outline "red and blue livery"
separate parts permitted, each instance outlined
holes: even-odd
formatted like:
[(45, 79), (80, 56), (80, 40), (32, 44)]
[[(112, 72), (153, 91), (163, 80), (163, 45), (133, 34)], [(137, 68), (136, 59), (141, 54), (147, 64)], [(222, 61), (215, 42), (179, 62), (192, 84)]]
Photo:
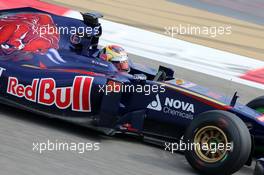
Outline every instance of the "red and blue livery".
[[(166, 146), (168, 151), (175, 148), (167, 146), (173, 143), (195, 143), (193, 149), (188, 149), (184, 152), (188, 161), (200, 174), (226, 175), (234, 173), (246, 164), (250, 165), (254, 154), (261, 148), (264, 138), (264, 98), (261, 97), (252, 101), (247, 105), (243, 105), (237, 102), (238, 96), (226, 97), (191, 82), (175, 78), (173, 69), (161, 66), (157, 70), (130, 62), (130, 72), (121, 72), (110, 62), (101, 59), (95, 56), (99, 49), (98, 42), (103, 30), (98, 20), (101, 15), (96, 13), (85, 13), (82, 20), (59, 16), (31, 8), (21, 8), (0, 11), (0, 102), (20, 109), (29, 111), (46, 116), (60, 119), (79, 124), (83, 126), (95, 129), (109, 135), (113, 135), (117, 133), (134, 134), (145, 141)], [(76, 32), (60, 33), (54, 29), (74, 29), (71, 27), (80, 28), (90, 27), (88, 33), (84, 33), (77, 30)]]

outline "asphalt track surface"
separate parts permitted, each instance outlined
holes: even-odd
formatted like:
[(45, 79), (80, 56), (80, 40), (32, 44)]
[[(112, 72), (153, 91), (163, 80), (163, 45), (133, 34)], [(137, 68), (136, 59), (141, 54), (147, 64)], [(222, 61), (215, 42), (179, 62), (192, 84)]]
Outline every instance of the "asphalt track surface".
[(173, 2), (180, 4), (186, 5), (215, 13), (222, 14), (220, 15), (228, 16), (250, 22), (262, 25), (264, 24), (264, 11), (263, 13), (264, 2), (261, 0), (249, 0), (251, 1), (245, 0), (234, 1), (226, 0), (220, 0), (216, 1), (212, 0), (187, 0), (189, 1), (183, 0), (170, 0)]
[[(97, 132), (81, 127), (57, 120), (51, 119), (5, 106), (1, 104), (0, 113), (0, 175), (55, 175), (59, 174), (68, 175), (82, 175), (86, 174), (91, 175), (121, 175), (125, 174), (130, 175), (159, 175), (163, 174), (170, 175), (189, 175), (196, 174), (188, 164), (182, 154), (172, 154), (154, 146), (142, 142), (137, 139), (130, 136), (123, 136), (111, 137), (105, 136)], [(237, 90), (240, 94), (240, 102), (245, 103), (258, 96), (263, 95), (263, 91), (251, 88), (227, 81), (219, 79), (203, 74), (191, 72), (185, 69), (172, 67), (178, 77), (182, 77), (186, 79), (231, 96)], [(47, 142), (47, 140), (65, 142), (74, 142), (78, 143), (85, 142), (100, 142), (100, 151), (95, 151), (87, 152), (80, 154), (76, 152), (64, 151), (48, 151), (41, 154), (33, 151), (33, 142)], [(133, 61), (151, 66), (158, 67), (159, 63), (134, 55), (129, 55)], [(236, 174), (241, 175), (252, 174), (253, 170), (253, 167), (245, 167)]]

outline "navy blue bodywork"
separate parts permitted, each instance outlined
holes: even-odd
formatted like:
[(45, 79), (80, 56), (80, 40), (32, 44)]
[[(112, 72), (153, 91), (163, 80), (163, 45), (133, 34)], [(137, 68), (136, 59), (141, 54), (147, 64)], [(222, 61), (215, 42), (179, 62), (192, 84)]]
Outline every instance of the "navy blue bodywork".
[[(248, 107), (237, 103), (233, 106), (230, 106), (231, 98), (220, 95), (205, 88), (184, 80), (174, 79), (170, 77), (160, 80), (154, 78), (158, 76), (158, 70), (153, 69), (131, 63), (131, 71), (128, 73), (118, 71), (112, 63), (101, 60), (95, 56), (98, 50), (94, 47), (86, 52), (79, 51), (88, 47), (75, 48), (90, 42), (87, 38), (82, 38), (78, 44), (72, 42), (71, 38), (73, 34), (60, 34), (59, 49), (50, 48), (45, 54), (33, 53), (29, 53), (22, 50), (9, 54), (2, 54), (0, 57), (0, 65), (2, 72), (0, 79), (1, 86), (0, 89), (2, 103), (48, 116), (58, 118), (103, 131), (108, 134), (113, 134), (117, 132), (127, 132), (156, 137), (163, 139), (180, 139), (183, 135), (185, 130), (192, 121), (197, 115), (210, 110), (224, 110), (233, 113), (243, 120), (248, 127), (253, 138), (259, 140), (263, 140), (264, 130), (264, 123), (257, 119), (263, 115)], [(66, 17), (59, 16), (30, 8), (25, 8), (21, 9), (17, 9), (1, 11), (1, 15), (20, 13), (44, 13), (50, 15), (57, 27), (62, 26), (66, 27), (75, 26), (88, 26), (83, 21)], [(125, 91), (111, 92), (107, 94), (100, 88), (113, 83), (125, 85), (158, 87), (158, 92), (143, 93)], [(69, 87), (69, 95), (64, 97), (70, 102), (66, 106), (58, 105), (55, 96), (60, 92), (61, 103), (63, 98), (61, 94), (66, 91), (66, 87)], [(45, 92), (50, 84), (40, 83), (47, 78), (49, 83), (56, 83), (51, 92)], [(45, 105), (42, 103), (45, 99), (39, 100), (41, 94), (47, 94), (41, 97), (46, 99)], [(78, 81), (79, 76), (80, 80), (73, 91), (74, 81)], [(35, 89), (33, 87), (33, 79), (37, 81)], [(29, 96), (31, 96), (31, 100), (25, 98), (25, 92)], [(146, 79), (138, 79), (139, 76), (145, 75)], [(51, 99), (50, 94), (54, 94), (54, 100), (48, 100)], [(33, 90), (35, 92), (36, 98), (32, 97)], [(32, 89), (26, 92), (26, 86)], [(79, 90), (80, 87), (85, 89)]]

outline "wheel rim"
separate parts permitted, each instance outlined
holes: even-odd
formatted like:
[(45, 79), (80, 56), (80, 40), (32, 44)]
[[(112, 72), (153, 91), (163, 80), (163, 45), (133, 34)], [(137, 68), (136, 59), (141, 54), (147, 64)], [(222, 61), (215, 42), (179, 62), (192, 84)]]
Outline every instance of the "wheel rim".
[[(219, 161), (225, 158), (227, 154), (226, 155), (227, 151), (226, 146), (228, 142), (228, 140), (226, 134), (219, 128), (215, 126), (206, 126), (202, 128), (198, 130), (198, 131), (195, 135), (194, 139), (195, 147), (195, 152), (198, 157), (205, 162), (210, 163), (214, 163)], [(213, 145), (219, 145), (221, 142), (224, 146), (224, 148), (220, 150), (212, 146), (213, 144), (211, 143), (217, 143)], [(205, 148), (201, 145), (207, 145), (207, 148), (209, 149), (203, 149)]]
[(264, 114), (264, 107), (258, 107), (260, 108), (256, 108), (256, 112), (257, 111), (261, 113)]

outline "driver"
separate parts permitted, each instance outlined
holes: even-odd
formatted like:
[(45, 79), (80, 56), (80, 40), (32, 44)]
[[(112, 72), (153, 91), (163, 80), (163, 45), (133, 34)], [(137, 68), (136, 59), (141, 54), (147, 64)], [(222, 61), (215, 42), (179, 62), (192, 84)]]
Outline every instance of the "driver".
[(115, 45), (107, 45), (109, 46), (105, 46), (99, 53), (99, 58), (103, 59), (103, 60), (112, 62), (116, 67), (119, 71), (124, 71), (129, 72), (130, 70), (129, 64), (128, 61), (128, 56), (126, 52), (122, 47)]

